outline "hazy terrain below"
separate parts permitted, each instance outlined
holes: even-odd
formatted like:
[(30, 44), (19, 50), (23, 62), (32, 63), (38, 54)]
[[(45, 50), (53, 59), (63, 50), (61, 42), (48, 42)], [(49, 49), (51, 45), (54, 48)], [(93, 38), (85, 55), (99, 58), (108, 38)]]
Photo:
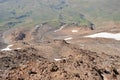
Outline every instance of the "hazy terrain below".
[(96, 25), (100, 25), (104, 22), (119, 22), (120, 20), (120, 8), (119, 10), (120, 5), (120, 1), (118, 0), (0, 0), (0, 29), (6, 28), (10, 28), (14, 26), (31, 26), (33, 25), (42, 23), (47, 22), (55, 22), (51, 24), (55, 25), (58, 24), (59, 21), (66, 23), (76, 23), (79, 25), (88, 25), (89, 23), (93, 23)]

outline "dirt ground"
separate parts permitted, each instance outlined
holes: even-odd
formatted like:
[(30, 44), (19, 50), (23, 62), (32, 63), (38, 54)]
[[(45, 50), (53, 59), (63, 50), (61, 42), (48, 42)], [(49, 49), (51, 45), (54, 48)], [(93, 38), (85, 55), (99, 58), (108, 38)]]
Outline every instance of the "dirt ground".
[[(105, 32), (118, 33), (120, 32), (120, 27), (118, 26), (112, 26), (104, 28), (98, 28), (94, 30), (91, 30), (87, 27), (77, 27), (73, 26), (69, 27), (66, 27), (60, 30), (58, 29), (55, 33), (56, 28), (48, 27), (48, 25), (43, 26), (26, 29), (20, 28), (22, 29), (16, 29), (11, 31), (5, 35), (4, 36), (5, 40), (10, 41), (9, 44), (14, 45), (11, 47), (9, 47), (13, 50), (9, 51), (0, 51), (0, 80), (120, 80), (120, 48), (119, 50), (120, 45), (120, 41), (114, 40), (113, 39), (97, 38), (92, 39), (90, 38), (85, 38), (84, 36), (101, 32)], [(69, 38), (72, 37), (71, 39), (67, 40), (64, 39)]]
[[(83, 49), (85, 49), (97, 52), (98, 53), (106, 52), (104, 53), (112, 55), (116, 55), (120, 56), (119, 53), (120, 55), (120, 41), (118, 40), (103, 38), (87, 38), (83, 36), (85, 36), (94, 34), (102, 32), (116, 33), (120, 33), (120, 26), (109, 26), (111, 27), (100, 28), (94, 29), (96, 30), (91, 30), (87, 28), (82, 28), (82, 29), (77, 27), (73, 27), (64, 29), (58, 32), (58, 33), (62, 33), (62, 36), (64, 33), (64, 36), (71, 37), (73, 38), (70, 40), (68, 40), (66, 41), (72, 44), (76, 44), (78, 45)], [(78, 30), (78, 32), (72, 32), (72, 30)], [(66, 37), (61, 37), (61, 39), (63, 39)]]
[[(43, 45), (39, 45), (33, 48), (32, 46), (27, 47), (27, 46), (20, 50), (15, 49), (9, 52), (0, 52), (1, 57), (0, 58), (0, 79), (3, 80), (119, 80), (120, 78), (120, 74), (119, 76), (120, 70), (120, 57), (118, 56), (113, 56), (103, 53), (100, 55), (95, 52), (92, 52), (88, 50), (84, 50), (75, 45), (70, 44), (64, 41), (59, 41), (53, 40), (55, 41), (52, 41)], [(56, 61), (55, 58), (61, 60)]]

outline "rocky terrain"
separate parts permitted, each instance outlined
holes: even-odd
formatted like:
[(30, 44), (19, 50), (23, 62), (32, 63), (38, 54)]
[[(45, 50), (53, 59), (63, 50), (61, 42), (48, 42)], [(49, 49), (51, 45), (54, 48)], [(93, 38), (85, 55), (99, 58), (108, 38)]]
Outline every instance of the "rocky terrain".
[(35, 27), (27, 28), (15, 28), (3, 33), (4, 42), (5, 40), (8, 44), (8, 48), (3, 49), (3, 45), (0, 52), (0, 80), (120, 80), (120, 59), (119, 52), (120, 54), (119, 47), (120, 41), (115, 40), (111, 39), (101, 38), (97, 38), (93, 39), (89, 38), (85, 38), (86, 35), (104, 31), (109, 32), (116, 33), (114, 32), (119, 32), (119, 27), (114, 28), (109, 26), (109, 30), (104, 28), (102, 31), (102, 29), (92, 30), (88, 27), (66, 26), (68, 25), (62, 26), (60, 27), (62, 28), (54, 28), (49, 25), (36, 25)]
[(100, 55), (95, 52), (92, 52), (88, 50), (84, 50), (79, 48), (78, 46), (70, 44), (63, 40), (64, 41), (59, 40), (55, 40), (44, 44), (41, 44), (35, 47), (29, 46), (24, 47), (24, 48), (19, 50), (17, 49), (7, 52), (6, 51), (0, 52), (0, 79), (3, 80), (119, 80), (120, 78), (120, 57), (118, 56), (113, 56), (103, 53)]
[(119, 10), (120, 5), (119, 0), (0, 0), (0, 80), (120, 80), (120, 13), (120, 8)]

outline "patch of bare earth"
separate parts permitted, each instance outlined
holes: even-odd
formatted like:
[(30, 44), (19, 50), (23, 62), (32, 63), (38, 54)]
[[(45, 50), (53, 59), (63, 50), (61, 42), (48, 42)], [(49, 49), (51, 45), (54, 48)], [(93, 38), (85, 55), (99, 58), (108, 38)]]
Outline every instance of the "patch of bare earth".
[[(20, 50), (13, 50), (9, 52), (0, 52), (0, 79), (3, 80), (119, 80), (120, 78), (120, 57), (118, 56), (111, 56), (103, 53), (100, 55), (95, 52), (92, 52), (88, 50), (84, 50), (75, 45), (69, 44), (65, 41), (53, 40), (55, 41), (50, 41), (49, 43), (45, 43), (43, 46), (42, 44), (37, 46), (36, 48), (31, 46), (25, 48)], [(54, 58), (58, 57), (56, 56), (59, 55), (60, 61), (55, 61)], [(64, 59), (61, 58), (65, 57), (64, 58)], [(44, 57), (47, 56), (46, 58)], [(51, 57), (53, 58), (48, 58)]]
[[(14, 31), (5, 37), (6, 40), (10, 40), (12, 45), (14, 45), (10, 48), (13, 50), (9, 51), (1, 51), (0, 54), (0, 80), (120, 80), (120, 57), (119, 55), (120, 51), (119, 49), (120, 45), (120, 41), (117, 41), (113, 39), (97, 38), (92, 39), (83, 37), (89, 34), (92, 34), (105, 31), (108, 32), (112, 31), (113, 33), (118, 32), (119, 32), (118, 27), (112, 27), (103, 29), (104, 28), (91, 31), (88, 27), (83, 27), (85, 28), (79, 27), (74, 27), (76, 26), (70, 27), (66, 27), (60, 31), (54, 32), (55, 29), (53, 29), (47, 25), (43, 26), (45, 27), (41, 26), (36, 28), (36, 27), (29, 29), (18, 29), (18, 31)], [(71, 36), (72, 38), (68, 40), (63, 40), (66, 38), (70, 38)], [(26, 35), (23, 37), (24, 33)], [(16, 49), (19, 48), (21, 49)]]

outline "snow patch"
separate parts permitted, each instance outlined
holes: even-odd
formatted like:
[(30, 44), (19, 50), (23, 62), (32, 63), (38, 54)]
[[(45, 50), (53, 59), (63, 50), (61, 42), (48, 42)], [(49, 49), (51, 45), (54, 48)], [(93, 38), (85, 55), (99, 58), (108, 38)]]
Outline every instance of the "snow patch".
[(22, 48), (18, 48), (16, 49), (20, 49)]
[(67, 58), (58, 59), (56, 58), (53, 60), (58, 61), (65, 60)]
[(14, 45), (8, 45), (7, 47), (9, 48), (13, 46)]
[(113, 33), (102, 32), (100, 33), (95, 34), (86, 36), (83, 37), (96, 38), (109, 38), (117, 40), (120, 40), (120, 33), (113, 34)]
[(64, 40), (70, 40), (74, 38), (71, 37), (67, 37), (69, 38), (65, 38)]
[(14, 45), (8, 45), (7, 47), (1, 50), (2, 51), (10, 51), (13, 50), (9, 48), (13, 46)]
[(53, 32), (57, 32), (63, 29), (66, 25), (61, 26), (59, 29), (58, 29)]
[(73, 34), (74, 33), (78, 32), (78, 30), (72, 30)]
[(54, 59), (55, 61), (59, 61), (63, 59)]
[(41, 26), (37, 25), (36, 24), (35, 28), (39, 28)]

